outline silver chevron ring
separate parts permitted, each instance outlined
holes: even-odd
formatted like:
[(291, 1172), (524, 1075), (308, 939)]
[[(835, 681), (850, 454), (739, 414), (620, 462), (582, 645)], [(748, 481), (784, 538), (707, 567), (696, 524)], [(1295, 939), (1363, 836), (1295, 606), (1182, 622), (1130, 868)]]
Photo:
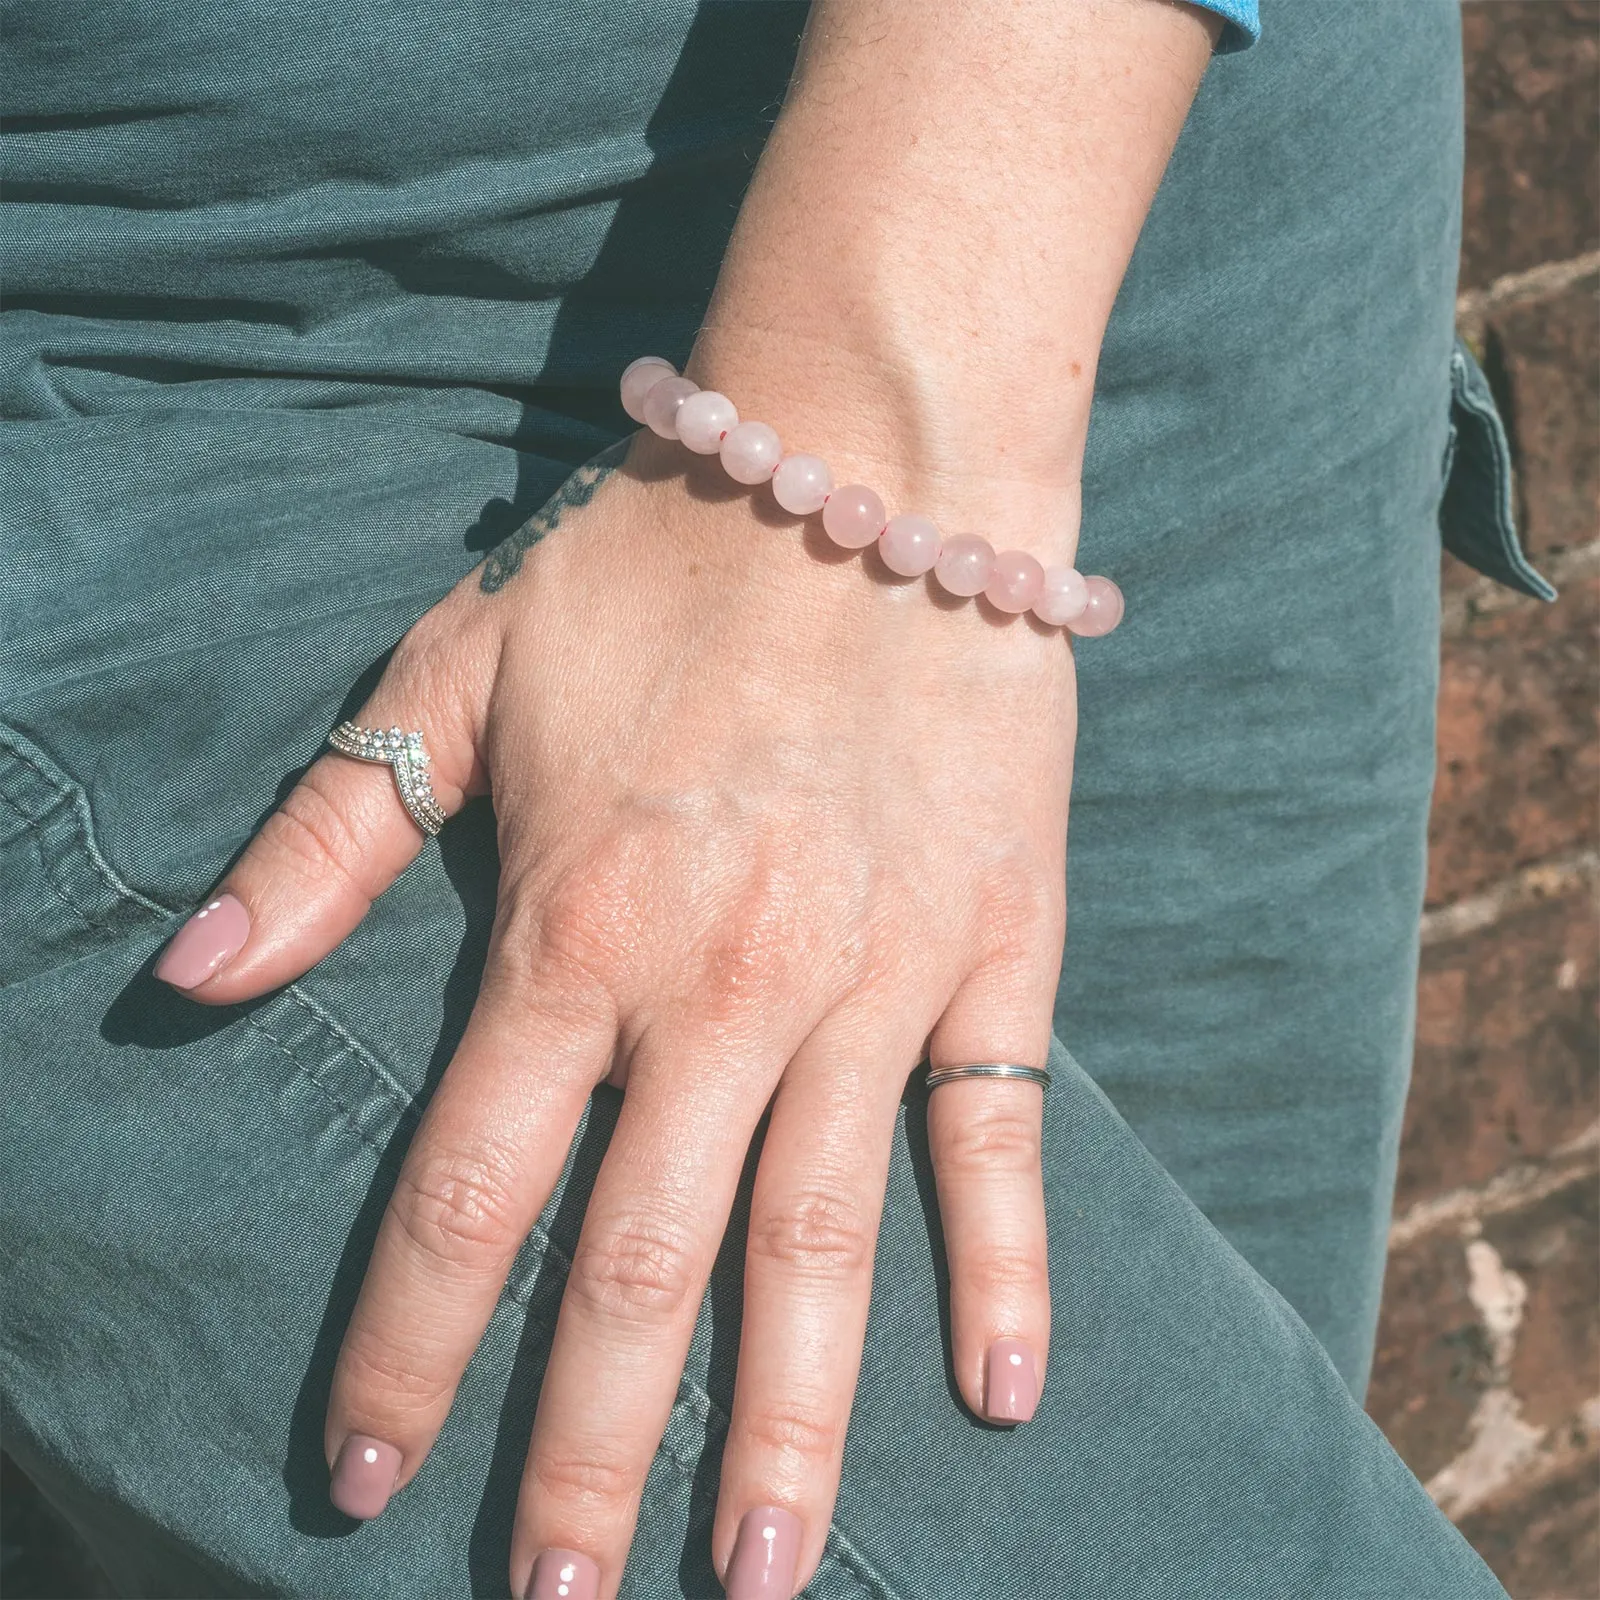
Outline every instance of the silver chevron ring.
[(965, 1078), (996, 1078), (1015, 1079), (1034, 1083), (1047, 1090), (1051, 1081), (1051, 1073), (1046, 1069), (1012, 1063), (971, 1063), (944, 1067), (929, 1072), (925, 1083), (930, 1090), (946, 1083)]
[(434, 794), (429, 773), (430, 760), (420, 730), (407, 734), (397, 725), (386, 731), (363, 727), (351, 721), (344, 721), (330, 734), (328, 744), (341, 753), (361, 760), (388, 765), (392, 769), (399, 796), (408, 814), (426, 835), (436, 836), (447, 819)]

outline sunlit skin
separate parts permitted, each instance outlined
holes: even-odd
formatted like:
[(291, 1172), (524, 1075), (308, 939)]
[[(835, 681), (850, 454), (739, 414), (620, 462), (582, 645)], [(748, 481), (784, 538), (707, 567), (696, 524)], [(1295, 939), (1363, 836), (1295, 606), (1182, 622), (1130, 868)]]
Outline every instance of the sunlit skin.
[[(1068, 635), (889, 571), (871, 550), (844, 549), (705, 456), (644, 430), (467, 578), (407, 635), (357, 722), (423, 730), (444, 811), (491, 789), (503, 862), (497, 917), (477, 1007), (406, 1156), (339, 1359), (325, 1430), (330, 1465), (353, 1435), (362, 1464), (404, 1486), (424, 1464), (520, 1243), (558, 1177), (584, 1102), (602, 1079), (624, 1088), (623, 1106), (585, 1217), (539, 1399), (510, 1561), (515, 1594), (534, 1573), (616, 1594), (646, 1472), (663, 1430), (752, 1132), (771, 1110), (751, 1211), (739, 1369), (712, 1546), (726, 1574), (740, 1533), (777, 1550), (795, 1519), (792, 1591), (815, 1571), (826, 1539), (861, 1348), (896, 1106), (918, 1060), (1044, 1062), (1065, 927), (1064, 868), (1077, 701)], [(1213, 16), (1166, 0), (1023, 0), (998, 8), (932, 0), (817, 0), (785, 107), (753, 179), (686, 374), (829, 463), (835, 483), (870, 485), (886, 506), (1069, 566), (1077, 555), (1081, 461), (1097, 354), (1117, 285), (1215, 39)], [(952, 1350), (962, 1396), (974, 1412), (1018, 1423), (1044, 1383), (1050, 1311), (1036, 1085), (966, 1080), (933, 1092), (929, 1132), (951, 1275)], [(297, 978), (337, 944), (424, 844), (385, 768), (331, 753), (314, 764), (215, 892), (240, 904), (242, 946), (187, 991), (204, 1004), (232, 1004)]]

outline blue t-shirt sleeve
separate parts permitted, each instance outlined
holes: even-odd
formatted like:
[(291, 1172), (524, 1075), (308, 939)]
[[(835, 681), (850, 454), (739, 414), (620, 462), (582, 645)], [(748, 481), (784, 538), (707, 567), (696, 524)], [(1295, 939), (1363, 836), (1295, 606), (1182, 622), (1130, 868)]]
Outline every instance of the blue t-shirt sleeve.
[(1197, 0), (1198, 4), (1222, 16), (1225, 21), (1215, 48), (1216, 54), (1230, 53), (1248, 48), (1260, 35), (1259, 0)]

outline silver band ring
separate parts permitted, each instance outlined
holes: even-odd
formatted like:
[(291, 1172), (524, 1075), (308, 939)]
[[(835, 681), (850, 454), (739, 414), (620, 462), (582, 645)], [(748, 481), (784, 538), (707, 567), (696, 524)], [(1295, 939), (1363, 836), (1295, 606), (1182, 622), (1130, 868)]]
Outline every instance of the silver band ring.
[(388, 765), (392, 770), (401, 801), (410, 817), (426, 835), (436, 836), (447, 819), (434, 794), (429, 773), (430, 760), (420, 730), (407, 734), (397, 725), (386, 731), (364, 727), (345, 720), (329, 736), (329, 744), (340, 753), (365, 761)]
[(940, 1068), (929, 1072), (925, 1083), (930, 1090), (946, 1083), (964, 1078), (993, 1078), (1016, 1079), (1038, 1084), (1043, 1089), (1048, 1089), (1051, 1082), (1051, 1073), (1046, 1069), (1011, 1063), (973, 1063)]

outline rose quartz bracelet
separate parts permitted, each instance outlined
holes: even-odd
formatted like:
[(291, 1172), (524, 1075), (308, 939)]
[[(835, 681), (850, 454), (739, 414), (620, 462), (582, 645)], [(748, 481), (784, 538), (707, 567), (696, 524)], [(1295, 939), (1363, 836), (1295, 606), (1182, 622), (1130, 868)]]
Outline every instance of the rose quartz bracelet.
[(828, 465), (814, 454), (783, 453), (777, 431), (763, 422), (741, 421), (732, 402), (721, 393), (701, 389), (662, 358), (647, 355), (630, 363), (620, 378), (621, 403), (629, 416), (663, 438), (679, 440), (698, 455), (718, 454), (730, 477), (749, 486), (769, 480), (778, 505), (799, 517), (821, 512), (823, 529), (842, 548), (860, 549), (875, 543), (887, 569), (909, 578), (931, 572), (951, 595), (969, 597), (982, 593), (997, 609), (1009, 613), (1031, 612), (1041, 621), (1089, 638), (1109, 634), (1123, 618), (1124, 602), (1119, 586), (1103, 576), (1085, 576), (1067, 565), (1044, 566), (1026, 551), (1006, 550), (998, 552), (980, 535), (966, 533), (943, 537), (931, 519), (913, 512), (887, 518), (883, 501), (871, 488), (855, 483), (834, 488)]

